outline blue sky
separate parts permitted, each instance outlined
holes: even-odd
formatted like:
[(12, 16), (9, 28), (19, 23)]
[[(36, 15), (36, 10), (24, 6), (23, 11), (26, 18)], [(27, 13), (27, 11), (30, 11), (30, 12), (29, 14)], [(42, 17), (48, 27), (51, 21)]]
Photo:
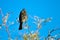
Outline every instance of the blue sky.
[[(28, 15), (41, 17), (42, 18), (46, 18), (50, 17), (54, 18), (50, 21), (52, 22), (50, 22), (45, 25), (44, 24), (40, 31), (40, 35), (42, 36), (46, 36), (48, 32), (47, 30), (51, 30), (52, 29), (60, 26), (60, 0), (0, 0), (0, 8), (1, 8), (4, 15), (6, 15), (7, 12), (11, 12), (9, 18), (10, 21), (15, 21), (17, 17), (19, 17), (20, 10), (21, 11), (24, 7), (26, 10)], [(25, 30), (20, 31), (18, 30), (19, 24), (16, 23), (16, 24), (10, 26), (13, 26), (8, 29), (11, 31), (12, 38), (14, 38), (14, 36), (17, 36), (18, 31), (19, 32), (23, 32)], [(4, 29), (1, 29), (5, 31), (2, 31), (0, 30), (1, 33), (0, 34), (2, 37), (3, 38), (5, 38), (0, 40), (2, 40), (6, 39), (7, 40), (7, 34)], [(33, 21), (30, 20), (30, 17), (28, 22), (30, 26), (31, 25), (34, 26), (32, 23), (29, 23)], [(12, 29), (13, 30), (14, 30), (15, 29), (16, 33), (15, 31), (13, 35)], [(1, 20), (0, 22), (1, 24)], [(35, 30), (34, 28), (33, 30)], [(1, 18), (1, 17), (0, 16), (0, 18)], [(16, 32), (16, 30), (17, 30), (17, 31)], [(45, 33), (45, 34), (44, 35), (44, 33)], [(17, 35), (15, 35), (15, 34), (16, 34)]]

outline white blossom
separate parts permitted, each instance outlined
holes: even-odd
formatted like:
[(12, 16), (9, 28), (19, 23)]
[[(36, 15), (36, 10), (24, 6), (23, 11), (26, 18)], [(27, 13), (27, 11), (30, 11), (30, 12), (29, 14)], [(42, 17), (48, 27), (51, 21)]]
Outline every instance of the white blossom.
[(19, 18), (16, 18), (16, 22), (19, 23)]
[(13, 40), (13, 39), (9, 37), (8, 40)]
[(34, 18), (35, 22), (37, 19), (37, 17), (35, 15)]
[(5, 25), (6, 24), (8, 19), (9, 13), (7, 13), (7, 15), (3, 17), (2, 22), (3, 20), (3, 25)]
[(0, 25), (0, 30), (2, 28)]

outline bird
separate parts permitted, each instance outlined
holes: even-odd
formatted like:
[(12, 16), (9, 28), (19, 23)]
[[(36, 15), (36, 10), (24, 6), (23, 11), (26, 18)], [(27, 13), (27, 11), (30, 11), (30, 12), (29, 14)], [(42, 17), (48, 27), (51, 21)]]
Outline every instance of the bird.
[(26, 10), (24, 9), (22, 9), (19, 15), (19, 21), (20, 25), (19, 26), (19, 30), (22, 30), (22, 26), (25, 21), (26, 23), (27, 17)]

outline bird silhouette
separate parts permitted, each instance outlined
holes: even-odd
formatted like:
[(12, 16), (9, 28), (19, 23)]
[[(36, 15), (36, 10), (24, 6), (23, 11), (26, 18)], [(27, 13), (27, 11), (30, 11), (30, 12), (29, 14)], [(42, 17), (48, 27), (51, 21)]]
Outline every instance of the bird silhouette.
[(27, 18), (26, 11), (25, 9), (22, 9), (19, 16), (19, 21), (20, 25), (19, 26), (19, 30), (22, 30), (22, 26), (25, 21), (26, 23)]

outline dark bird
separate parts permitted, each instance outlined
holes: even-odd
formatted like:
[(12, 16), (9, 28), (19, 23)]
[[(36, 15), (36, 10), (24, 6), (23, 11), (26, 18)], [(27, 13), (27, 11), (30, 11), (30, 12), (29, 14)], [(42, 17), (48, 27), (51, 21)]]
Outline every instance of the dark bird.
[(22, 9), (19, 16), (19, 24), (20, 22), (19, 30), (22, 30), (22, 26), (25, 21), (26, 23), (27, 18), (26, 11), (25, 9)]

